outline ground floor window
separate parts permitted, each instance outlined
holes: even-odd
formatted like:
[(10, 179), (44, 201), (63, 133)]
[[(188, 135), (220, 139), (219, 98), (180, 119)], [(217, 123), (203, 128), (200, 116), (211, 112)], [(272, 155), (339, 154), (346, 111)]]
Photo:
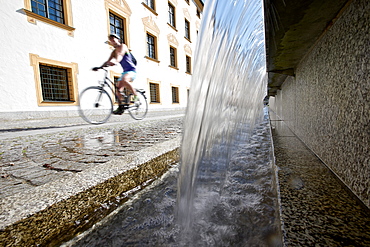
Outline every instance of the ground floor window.
[(61, 68), (45, 65), (40, 65), (40, 74), (42, 94), (44, 101), (70, 101), (71, 99), (69, 92), (70, 92), (69, 88), (68, 79), (68, 70), (65, 68)]
[(160, 103), (160, 99), (159, 84), (155, 83), (151, 83), (149, 84), (150, 90), (150, 103)]
[(76, 63), (68, 63), (42, 58), (34, 54), (30, 54), (31, 64), (34, 69), (36, 88), (37, 99), (40, 106), (61, 105), (77, 105), (77, 99), (78, 95), (77, 88), (77, 73), (78, 69)]

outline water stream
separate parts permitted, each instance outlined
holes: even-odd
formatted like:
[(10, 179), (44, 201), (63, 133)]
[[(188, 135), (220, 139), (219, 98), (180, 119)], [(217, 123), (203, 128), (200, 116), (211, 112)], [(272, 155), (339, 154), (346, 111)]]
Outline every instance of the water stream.
[[(62, 246), (64, 247), (71, 246), (110, 246), (114, 247), (121, 246), (237, 246), (282, 246), (282, 241), (275, 184), (275, 175), (271, 158), (272, 152), (270, 127), (267, 115), (265, 115), (261, 123), (257, 124), (251, 134), (247, 126), (240, 131), (240, 136), (233, 141), (230, 161), (226, 170), (221, 166), (210, 167), (201, 165), (197, 190), (199, 195), (195, 197), (193, 206), (195, 216), (191, 223), (191, 231), (185, 229), (176, 217), (177, 205), (178, 180), (180, 165), (176, 163), (165, 175), (143, 190), (132, 196), (129, 201), (88, 231)], [(246, 134), (249, 141), (245, 142)]]
[[(207, 198), (207, 193), (201, 192), (203, 184), (202, 177), (213, 176), (218, 181), (219, 193), (223, 193), (223, 185), (229, 165), (232, 154), (233, 143), (238, 139), (242, 142), (247, 142), (256, 122), (261, 122), (262, 104), (267, 89), (266, 82), (264, 29), (263, 19), (262, 1), (256, 0), (235, 0), (231, 1), (207, 1), (200, 33), (192, 83), (184, 128), (182, 147), (181, 173), (179, 179), (179, 186), (178, 199), (179, 203), (178, 212), (179, 219), (185, 229), (192, 225), (194, 216), (194, 198)], [(214, 170), (218, 170), (215, 175)]]
[(147, 189), (134, 198), (118, 212), (97, 226), (87, 235), (81, 237), (74, 246), (282, 246), (276, 183), (270, 131), (267, 113), (263, 109), (263, 102), (267, 88), (265, 45), (262, 0), (206, 0), (194, 63), (194, 70), (186, 115), (184, 121), (183, 137), (181, 149), (181, 162), (172, 169), (165, 178), (156, 182), (157, 185)]

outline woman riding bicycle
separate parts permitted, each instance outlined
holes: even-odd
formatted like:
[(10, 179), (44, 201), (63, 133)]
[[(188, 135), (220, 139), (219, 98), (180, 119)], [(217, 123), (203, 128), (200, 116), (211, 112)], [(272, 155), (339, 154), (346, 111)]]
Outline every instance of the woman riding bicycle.
[(131, 54), (128, 49), (128, 48), (125, 44), (121, 43), (121, 40), (119, 36), (115, 34), (110, 34), (108, 37), (110, 44), (115, 48), (112, 52), (109, 58), (102, 66), (103, 67), (116, 65), (118, 62), (122, 66), (123, 72), (117, 83), (117, 90), (116, 94), (119, 101), (119, 106), (112, 114), (121, 115), (124, 111), (124, 105), (123, 98), (121, 92), (126, 88), (133, 93), (134, 102), (137, 98), (137, 94), (136, 90), (132, 87), (131, 83), (136, 77), (136, 65), (133, 60)]

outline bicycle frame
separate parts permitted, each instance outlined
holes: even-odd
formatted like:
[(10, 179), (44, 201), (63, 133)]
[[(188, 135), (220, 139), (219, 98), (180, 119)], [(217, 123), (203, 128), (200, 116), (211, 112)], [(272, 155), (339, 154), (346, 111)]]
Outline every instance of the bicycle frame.
[[(111, 80), (108, 76), (108, 70), (103, 68), (100, 68), (105, 71), (104, 77), (104, 81), (99, 81), (100, 86), (104, 88), (106, 85), (110, 89), (113, 94), (116, 101), (119, 102), (119, 100), (116, 94), (116, 91), (118, 91), (118, 89), (115, 84), (115, 82)], [(123, 93), (123, 97), (124, 97), (126, 101), (126, 99), (128, 96), (124, 94)]]
[[(111, 80), (108, 76), (108, 70), (103, 67), (98, 68), (101, 69), (105, 71), (104, 80), (103, 82), (99, 81), (100, 85), (104, 90), (105, 85), (108, 86), (108, 87), (114, 95), (116, 102), (118, 102), (120, 101), (117, 95), (116, 96), (116, 92), (118, 92), (122, 95), (124, 99), (122, 103), (124, 104), (126, 109), (129, 108), (129, 102), (130, 104), (129, 98), (132, 94), (133, 93), (128, 94), (128, 95), (123, 92), (120, 92), (116, 85), (114, 81)], [(145, 92), (146, 91), (140, 90), (143, 95), (145, 98), (146, 100)], [(137, 88), (136, 90), (138, 90)], [(112, 103), (114, 103), (113, 101)]]

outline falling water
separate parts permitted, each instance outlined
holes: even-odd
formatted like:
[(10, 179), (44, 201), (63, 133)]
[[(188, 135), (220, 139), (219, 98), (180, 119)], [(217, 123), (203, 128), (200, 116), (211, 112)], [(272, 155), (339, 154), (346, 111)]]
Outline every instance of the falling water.
[(267, 89), (265, 62), (264, 31), (261, 0), (207, 0), (197, 46), (193, 77), (188, 106), (184, 122), (180, 168), (178, 163), (163, 178), (156, 180), (152, 188), (146, 189), (135, 196), (117, 212), (106, 219), (85, 235), (72, 242), (74, 246), (241, 246), (282, 246), (282, 237), (279, 218), (279, 211), (273, 164), (271, 137), (267, 113), (263, 109), (263, 100)]
[[(264, 30), (262, 4), (262, 0), (207, 0), (205, 6), (202, 25), (198, 40), (193, 76), (188, 105), (184, 126), (184, 133), (182, 143), (180, 175), (178, 181), (178, 219), (190, 241), (194, 241), (194, 231), (192, 236), (192, 229), (197, 229), (196, 225), (201, 225), (200, 221), (214, 220), (218, 206), (225, 203), (224, 197), (229, 195), (227, 178), (233, 172), (230, 164), (235, 162), (233, 158), (242, 144), (248, 143), (255, 126), (262, 121), (263, 111), (263, 99), (266, 94), (267, 84), (266, 80)], [(252, 210), (261, 210), (255, 198), (261, 196), (262, 186), (257, 187), (257, 192), (251, 192), (243, 198), (245, 204)], [(252, 162), (236, 169), (246, 170), (267, 168), (253, 166)], [(260, 239), (260, 242), (251, 242), (248, 244), (263, 246), (268, 242)], [(222, 209), (224, 217), (229, 217), (233, 214), (226, 214), (227, 206)], [(213, 212), (213, 216), (206, 219), (207, 211)], [(211, 244), (220, 240), (213, 239), (207, 242)], [(264, 229), (265, 225), (250, 226)], [(261, 238), (268, 237), (261, 234)], [(264, 178), (270, 181), (271, 177)]]

